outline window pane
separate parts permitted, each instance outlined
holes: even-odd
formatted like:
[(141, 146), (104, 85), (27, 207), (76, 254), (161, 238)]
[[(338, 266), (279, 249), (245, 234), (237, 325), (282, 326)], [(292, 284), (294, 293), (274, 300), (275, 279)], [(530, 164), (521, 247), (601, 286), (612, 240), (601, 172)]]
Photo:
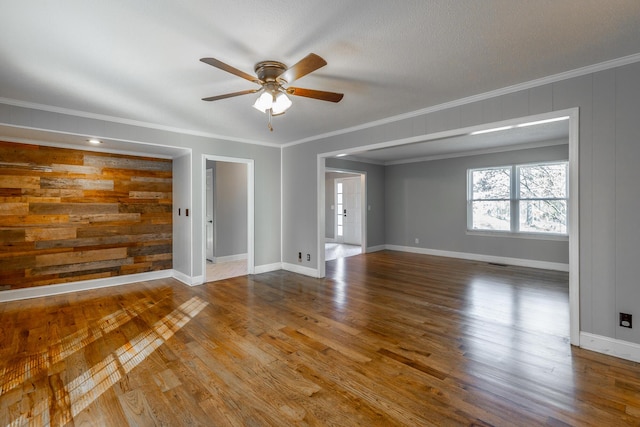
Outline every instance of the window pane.
[(566, 162), (559, 164), (555, 164), (528, 166), (523, 166), (519, 167), (520, 195), (520, 199), (547, 198), (566, 198), (566, 171), (567, 173)]
[(337, 228), (337, 234), (338, 236), (342, 236), (343, 234), (343, 228), (340, 224)]
[(339, 181), (336, 185), (336, 190), (338, 193), (342, 193), (343, 192), (342, 187), (343, 189), (343, 184), (340, 182)]
[(337, 222), (338, 226), (342, 226), (343, 222), (343, 215), (337, 215)]
[(511, 167), (479, 170), (472, 171), (472, 200), (485, 199), (510, 199), (510, 189), (511, 179), (510, 177)]
[(567, 200), (556, 201), (542, 200), (524, 200), (520, 202), (520, 222), (519, 227), (520, 231), (531, 232), (538, 232), (566, 234), (567, 232), (566, 220), (567, 216)]
[(472, 228), (475, 230), (493, 230), (510, 231), (510, 201), (474, 201), (472, 204)]
[(338, 193), (337, 196), (337, 202), (338, 204), (342, 204), (343, 202), (343, 195), (342, 193)]

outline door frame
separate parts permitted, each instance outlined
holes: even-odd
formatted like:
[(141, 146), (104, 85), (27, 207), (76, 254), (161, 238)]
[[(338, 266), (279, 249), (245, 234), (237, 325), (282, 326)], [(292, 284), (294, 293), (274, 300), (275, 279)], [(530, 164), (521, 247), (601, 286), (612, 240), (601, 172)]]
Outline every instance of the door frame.
[[(215, 166), (212, 168), (206, 168), (205, 173), (205, 211), (205, 250), (208, 252), (207, 245), (209, 237), (209, 233), (207, 229), (208, 225), (208, 221), (206, 213), (208, 208), (209, 201), (209, 197), (211, 197), (212, 210), (211, 214), (212, 220), (212, 257), (208, 258), (208, 253), (205, 254), (205, 259), (215, 263), (216, 259), (216, 238), (215, 215), (215, 200), (216, 196), (215, 191)], [(211, 170), (211, 188), (208, 192), (206, 186)]]
[[(361, 228), (360, 233), (360, 241), (361, 241), (360, 245), (362, 249), (362, 223), (363, 211), (364, 207), (362, 205), (363, 198), (362, 197), (362, 175), (361, 173), (356, 176), (351, 176), (344, 178), (334, 178), (334, 198), (337, 195), (337, 185), (338, 181), (350, 180), (354, 180), (358, 179), (360, 186), (359, 191), (359, 195), (361, 199), (360, 212), (360, 224)], [(337, 213), (334, 209), (334, 239), (339, 243), (344, 243), (344, 232), (342, 238), (343, 239), (339, 239), (337, 233), (338, 224), (337, 221)], [(337, 206), (337, 201), (334, 200), (334, 206)], [(341, 170), (341, 172), (347, 172)], [(351, 244), (350, 242), (346, 244)], [(343, 226), (344, 228), (344, 221)]]
[(326, 186), (325, 182), (326, 178), (325, 176), (326, 172), (341, 172), (360, 175), (361, 183), (361, 246), (363, 254), (367, 252), (367, 214), (368, 210), (367, 199), (367, 172), (365, 171), (341, 168), (326, 167), (325, 158), (329, 156), (318, 155), (317, 162), (317, 167), (318, 177), (317, 181), (318, 209), (318, 218), (317, 231), (318, 241), (317, 251), (318, 265), (317, 274), (320, 278), (325, 277), (326, 273), (325, 257), (326, 223), (325, 213), (326, 201), (325, 192)]
[[(240, 163), (247, 165), (247, 274), (254, 274), (255, 270), (255, 261), (254, 257), (255, 237), (254, 227), (255, 221), (255, 213), (254, 202), (255, 198), (254, 169), (254, 159), (248, 159), (204, 154), (202, 156), (202, 187), (201, 200), (206, 201), (206, 164), (208, 160), (217, 162)], [(204, 279), (206, 283), (206, 235), (202, 240), (202, 257), (201, 262)], [(203, 223), (206, 230), (206, 202), (202, 204), (202, 213)]]

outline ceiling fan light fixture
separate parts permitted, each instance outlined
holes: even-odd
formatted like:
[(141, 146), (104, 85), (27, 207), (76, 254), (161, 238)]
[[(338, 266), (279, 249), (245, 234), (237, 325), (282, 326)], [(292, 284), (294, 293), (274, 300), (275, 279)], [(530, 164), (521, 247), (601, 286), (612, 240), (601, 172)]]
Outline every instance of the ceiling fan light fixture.
[(264, 91), (256, 100), (253, 107), (265, 114), (267, 110), (271, 109), (274, 103), (274, 99), (273, 94), (269, 91)]
[(201, 58), (200, 61), (259, 85), (259, 89), (252, 89), (203, 98), (202, 101), (215, 101), (248, 94), (259, 93), (258, 97), (253, 104), (254, 108), (268, 115), (268, 128), (272, 131), (272, 117), (282, 115), (292, 106), (292, 102), (287, 95), (292, 95), (337, 103), (343, 98), (343, 94), (318, 90), (287, 86), (288, 84), (328, 64), (327, 62), (316, 54), (311, 53), (290, 68), (280, 62), (268, 60), (257, 63), (254, 68), (255, 77), (214, 58)]
[(280, 92), (275, 96), (275, 101), (272, 105), (272, 114), (275, 115), (283, 114), (287, 109), (291, 107), (292, 101), (287, 97), (285, 93)]

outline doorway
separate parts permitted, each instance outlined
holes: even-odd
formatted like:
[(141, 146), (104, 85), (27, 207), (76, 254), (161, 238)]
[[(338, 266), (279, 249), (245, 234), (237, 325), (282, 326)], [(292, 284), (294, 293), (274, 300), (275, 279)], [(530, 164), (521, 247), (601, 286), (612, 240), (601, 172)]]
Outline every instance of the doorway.
[[(321, 237), (325, 235), (325, 218), (324, 203), (325, 193), (323, 177), (327, 158), (349, 155), (363, 159), (363, 154), (369, 153), (380, 154), (385, 149), (395, 147), (413, 147), (417, 144), (424, 144), (445, 150), (451, 145), (452, 139), (465, 138), (472, 135), (497, 135), (493, 132), (509, 129), (520, 130), (545, 123), (568, 119), (569, 179), (568, 225), (569, 271), (569, 338), (572, 345), (580, 346), (580, 301), (579, 297), (580, 287), (579, 268), (580, 264), (579, 251), (579, 131), (579, 108), (554, 111), (525, 117), (510, 119), (498, 122), (475, 125), (464, 128), (445, 131), (385, 142), (318, 154), (317, 158), (318, 184), (318, 238), (319, 246), (324, 243)], [(413, 158), (426, 159), (441, 158), (442, 153), (435, 153), (430, 156), (414, 154)], [(318, 277), (325, 277), (325, 265), (321, 262), (318, 267)], [(380, 159), (372, 155), (364, 161), (380, 163)], [(494, 147), (487, 148), (474, 154), (490, 153)], [(501, 141), (507, 145), (510, 141)], [(388, 164), (393, 164), (392, 158)]]
[(205, 156), (204, 209), (205, 232), (204, 245), (204, 264), (205, 283), (249, 274), (253, 273), (253, 178), (252, 161)]
[(325, 185), (326, 195), (325, 200), (326, 222), (325, 261), (348, 257), (363, 253), (363, 227), (364, 221), (363, 216), (365, 175), (361, 173), (333, 170), (328, 169), (325, 174)]

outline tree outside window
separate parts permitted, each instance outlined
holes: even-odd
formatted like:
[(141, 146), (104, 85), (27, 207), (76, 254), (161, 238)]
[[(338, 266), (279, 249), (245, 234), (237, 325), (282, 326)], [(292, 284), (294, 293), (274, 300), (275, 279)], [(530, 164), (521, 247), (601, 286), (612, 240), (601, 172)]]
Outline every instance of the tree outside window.
[(488, 231), (567, 235), (568, 184), (567, 180), (568, 162), (550, 162), (530, 165), (516, 165), (468, 170), (468, 230)]

